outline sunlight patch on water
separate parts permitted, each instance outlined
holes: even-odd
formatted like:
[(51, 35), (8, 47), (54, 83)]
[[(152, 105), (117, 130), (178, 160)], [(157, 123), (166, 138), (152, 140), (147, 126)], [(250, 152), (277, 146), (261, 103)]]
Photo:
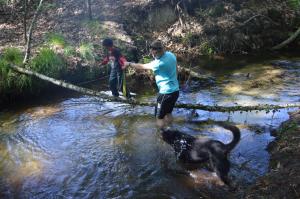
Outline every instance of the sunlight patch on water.
[(61, 107), (59, 107), (56, 105), (51, 105), (47, 106), (39, 107), (28, 108), (28, 109), (24, 111), (24, 113), (29, 115), (32, 119), (39, 119), (51, 116), (61, 111)]

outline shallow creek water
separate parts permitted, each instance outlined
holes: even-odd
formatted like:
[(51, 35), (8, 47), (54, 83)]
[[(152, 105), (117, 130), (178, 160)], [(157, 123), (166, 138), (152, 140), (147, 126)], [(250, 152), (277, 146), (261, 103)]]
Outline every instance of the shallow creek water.
[[(124, 104), (109, 102), (102, 102), (93, 97), (83, 96), (76, 96), (23, 107), (19, 109), (10, 109), (0, 112), (0, 197), (7, 198), (197, 198), (208, 195), (206, 188), (209, 187), (214, 192), (209, 183), (199, 183), (194, 175), (190, 175), (182, 165), (177, 162), (172, 148), (163, 142), (155, 127), (155, 119), (153, 115), (153, 107), (134, 107)], [(300, 67), (280, 66), (276, 67), (261, 62), (257, 64), (232, 65), (221, 68), (202, 68), (200, 72), (210, 74), (214, 79), (212, 84), (206, 85), (195, 81), (183, 82), (179, 102), (184, 103), (199, 103), (207, 105), (212, 105), (216, 104), (224, 106), (267, 104), (283, 104), (299, 102), (300, 72)], [(200, 137), (205, 136), (220, 140), (226, 143), (231, 140), (231, 133), (219, 127), (212, 125), (203, 125), (187, 122), (187, 120), (200, 121), (208, 119), (232, 122), (241, 129), (242, 137), (240, 142), (230, 155), (232, 165), (230, 176), (237, 184), (246, 185), (253, 182), (256, 178), (266, 173), (268, 169), (269, 155), (266, 149), (268, 144), (273, 140), (270, 131), (276, 128), (284, 121), (288, 119), (288, 112), (294, 109), (282, 110), (278, 112), (239, 112), (223, 113), (198, 110), (174, 109), (174, 115), (175, 121), (173, 127), (189, 134)], [(151, 86), (144, 86), (137, 89), (138, 100), (155, 101), (155, 91), (151, 90)]]

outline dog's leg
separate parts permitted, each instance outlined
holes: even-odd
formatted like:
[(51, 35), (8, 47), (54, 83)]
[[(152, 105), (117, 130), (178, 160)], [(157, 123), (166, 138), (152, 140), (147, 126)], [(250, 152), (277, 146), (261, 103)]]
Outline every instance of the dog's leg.
[(226, 156), (222, 155), (218, 155), (211, 153), (210, 156), (210, 163), (217, 175), (226, 185), (230, 186), (230, 182), (228, 178), (228, 175), (230, 167), (230, 162), (228, 160)]

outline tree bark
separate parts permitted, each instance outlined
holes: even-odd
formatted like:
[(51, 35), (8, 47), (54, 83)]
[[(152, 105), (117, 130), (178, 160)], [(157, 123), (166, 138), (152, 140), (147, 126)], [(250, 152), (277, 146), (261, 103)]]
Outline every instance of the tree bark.
[(300, 27), (299, 27), (296, 32), (287, 39), (281, 43), (273, 47), (272, 50), (278, 50), (282, 48), (290, 43), (295, 40), (300, 33)]
[(40, 1), (35, 13), (30, 26), (28, 31), (27, 40), (25, 56), (23, 62), (24, 63), (26, 63), (28, 60), (30, 56), (31, 44), (31, 40), (33, 29), (34, 26), (37, 20), (38, 15), (40, 12), (42, 6), (43, 0), (40, 0)]
[(26, 44), (27, 42), (27, 14), (28, 8), (27, 10), (28, 0), (23, 0), (24, 11), (23, 22), (24, 36), (24, 40)]
[[(129, 99), (125, 99), (117, 98), (117, 99), (113, 97), (103, 93), (89, 89), (81, 87), (59, 80), (55, 79), (33, 71), (21, 67), (10, 65), (12, 69), (20, 73), (36, 77), (59, 86), (79, 92), (87, 95), (99, 97), (107, 101), (114, 101), (126, 103), (133, 105), (146, 106), (154, 106), (157, 104), (154, 102), (140, 102), (135, 100)], [(296, 104), (274, 105), (268, 105), (268, 104), (253, 106), (227, 106), (229, 107), (215, 105), (213, 106), (198, 104), (182, 104), (178, 103), (174, 106), (177, 108), (193, 109), (197, 109), (215, 112), (222, 112), (245, 111), (269, 111), (287, 108), (291, 108), (300, 107), (300, 104)]]
[(92, 13), (91, 4), (91, 0), (86, 0), (88, 13), (89, 20), (92, 20)]

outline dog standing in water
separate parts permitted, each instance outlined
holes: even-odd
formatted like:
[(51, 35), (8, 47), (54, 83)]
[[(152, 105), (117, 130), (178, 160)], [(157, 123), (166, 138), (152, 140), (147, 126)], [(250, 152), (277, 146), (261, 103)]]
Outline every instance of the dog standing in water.
[(227, 156), (233, 148), (237, 145), (240, 140), (240, 130), (235, 126), (222, 122), (217, 122), (215, 123), (226, 129), (231, 131), (233, 135), (233, 138), (231, 142), (227, 144), (225, 144), (219, 141), (206, 138), (197, 138), (187, 134), (181, 132), (177, 130), (161, 129), (161, 133), (163, 140), (172, 146), (178, 159), (185, 163), (190, 163), (194, 164), (203, 163), (209, 161), (210, 165), (217, 175), (226, 185), (230, 185), (228, 175), (230, 168), (230, 163)]

